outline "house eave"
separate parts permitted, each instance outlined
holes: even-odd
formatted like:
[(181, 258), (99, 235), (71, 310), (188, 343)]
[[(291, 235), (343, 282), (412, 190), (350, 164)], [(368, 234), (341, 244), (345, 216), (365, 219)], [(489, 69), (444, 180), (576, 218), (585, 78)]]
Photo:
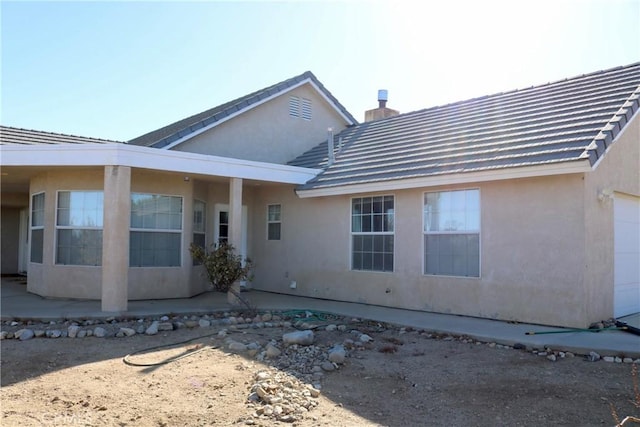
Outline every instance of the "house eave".
[(117, 144), (31, 146), (0, 145), (0, 166), (65, 166), (70, 167), (115, 165), (136, 168), (210, 176), (218, 176), (290, 184), (304, 184), (317, 175), (321, 170), (284, 165), (183, 152), (162, 150), (146, 147)]
[(464, 184), (535, 177), (580, 173), (585, 173), (593, 170), (588, 159), (578, 161), (511, 168), (489, 170), (474, 172), (448, 174), (406, 179), (399, 179), (366, 183), (319, 188), (306, 190), (302, 189), (295, 191), (300, 198), (306, 198), (380, 192), (451, 185)]

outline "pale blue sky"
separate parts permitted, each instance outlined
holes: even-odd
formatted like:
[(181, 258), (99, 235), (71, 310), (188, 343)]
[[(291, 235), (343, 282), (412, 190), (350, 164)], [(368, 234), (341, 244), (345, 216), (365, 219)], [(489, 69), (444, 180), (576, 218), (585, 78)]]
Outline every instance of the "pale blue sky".
[(406, 112), (484, 95), (535, 85), (640, 61), (640, 0), (431, 1), (233, 2), (34, 2), (1, 1), (1, 99), (0, 122), (4, 125), (120, 140), (126, 140), (298, 74), (310, 69), (358, 120), (362, 120), (364, 110), (377, 107), (377, 89), (389, 89), (389, 107)]

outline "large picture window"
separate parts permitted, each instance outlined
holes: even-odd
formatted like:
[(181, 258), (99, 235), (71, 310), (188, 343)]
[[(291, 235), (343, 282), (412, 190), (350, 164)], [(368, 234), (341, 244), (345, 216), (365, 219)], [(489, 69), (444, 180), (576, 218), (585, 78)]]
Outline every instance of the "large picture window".
[(36, 263), (43, 263), (43, 244), (44, 222), (44, 213), (45, 193), (39, 193), (37, 194), (33, 194), (31, 198), (31, 230), (30, 253), (30, 261)]
[(103, 212), (103, 191), (59, 191), (57, 200), (56, 231), (56, 264), (69, 265), (82, 265), (99, 266), (102, 262), (102, 242)]
[(394, 268), (394, 196), (376, 196), (374, 197), (364, 197), (352, 199), (351, 222), (352, 244), (352, 270), (392, 272)]
[(181, 247), (183, 204), (182, 197), (137, 193), (132, 193), (131, 198), (130, 260), (130, 267), (172, 267), (181, 265)]
[(425, 274), (470, 277), (480, 277), (480, 193), (478, 189), (463, 190), (425, 193), (423, 214), (424, 228), (424, 257)]

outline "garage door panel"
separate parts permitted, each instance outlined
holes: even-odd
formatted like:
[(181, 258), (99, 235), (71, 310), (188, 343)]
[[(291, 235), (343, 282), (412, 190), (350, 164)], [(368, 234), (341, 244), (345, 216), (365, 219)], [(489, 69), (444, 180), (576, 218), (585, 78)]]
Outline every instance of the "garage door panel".
[(631, 253), (638, 254), (640, 251), (640, 224), (627, 221), (617, 221), (616, 226), (615, 238), (616, 242), (616, 253)]
[(638, 264), (638, 255), (630, 253), (616, 253), (617, 261), (614, 266), (615, 270), (614, 271), (615, 281), (617, 285), (628, 285), (637, 283), (637, 279), (640, 275), (640, 264)]
[(614, 198), (614, 316), (619, 317), (640, 312), (640, 198), (618, 195)]

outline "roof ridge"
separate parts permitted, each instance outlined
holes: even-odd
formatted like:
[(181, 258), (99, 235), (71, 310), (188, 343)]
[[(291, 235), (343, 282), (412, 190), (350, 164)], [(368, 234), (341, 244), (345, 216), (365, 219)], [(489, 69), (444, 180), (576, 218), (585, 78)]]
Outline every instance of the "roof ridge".
[(101, 138), (92, 137), (74, 134), (61, 133), (59, 132), (45, 131), (27, 128), (16, 127), (14, 126), (0, 125), (0, 136), (2, 133), (2, 129), (9, 129), (17, 131), (33, 132), (39, 134), (45, 134), (55, 136), (59, 136), (77, 138), (93, 140), (105, 142), (122, 143), (126, 143), (125, 141), (121, 141)]
[(457, 105), (466, 104), (497, 97), (507, 95), (544, 88), (570, 81), (576, 81), (585, 78), (598, 76), (604, 74), (640, 66), (640, 61), (629, 64), (591, 72), (548, 82), (510, 90), (495, 93), (456, 101), (439, 105), (427, 107), (403, 113), (390, 117), (369, 122), (361, 123), (361, 125), (369, 123), (379, 123), (396, 119), (428, 111), (434, 111), (440, 109), (449, 108)]
[(189, 116), (129, 140), (129, 143), (136, 145), (143, 145), (161, 148), (166, 146), (198, 130), (209, 126), (236, 112), (240, 111), (293, 86), (308, 79), (313, 82), (342, 113), (350, 121), (358, 123), (346, 109), (324, 86), (311, 71), (307, 70), (302, 73), (276, 83), (251, 92), (245, 95), (223, 103), (203, 111)]

